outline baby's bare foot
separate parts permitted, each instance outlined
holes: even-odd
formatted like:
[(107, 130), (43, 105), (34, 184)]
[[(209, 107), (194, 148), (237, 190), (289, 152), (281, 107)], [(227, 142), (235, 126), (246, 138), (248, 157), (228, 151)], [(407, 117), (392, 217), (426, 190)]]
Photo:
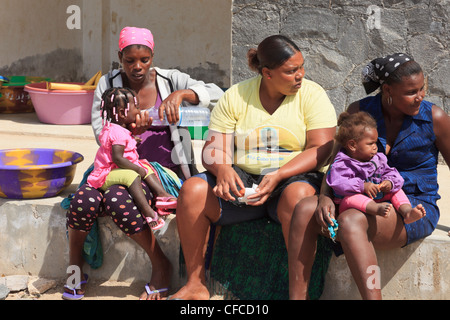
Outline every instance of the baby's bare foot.
[(387, 216), (390, 211), (392, 207), (392, 204), (390, 203), (385, 202), (381, 203), (377, 203), (373, 201), (372, 201), (367, 205), (366, 209), (366, 213), (373, 215), (386, 216)]
[(418, 204), (417, 206), (413, 208), (405, 215), (404, 220), (405, 224), (409, 224), (414, 222), (422, 218), (426, 215), (426, 211), (422, 204)]
[(385, 216), (387, 216), (392, 207), (392, 204), (390, 203), (381, 203), (380, 206), (378, 215)]

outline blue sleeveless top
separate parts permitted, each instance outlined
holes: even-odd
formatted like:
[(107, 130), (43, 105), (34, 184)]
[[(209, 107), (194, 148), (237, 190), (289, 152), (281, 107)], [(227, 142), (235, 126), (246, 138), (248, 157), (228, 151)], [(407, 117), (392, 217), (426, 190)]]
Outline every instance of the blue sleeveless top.
[[(426, 208), (426, 216), (423, 218), (411, 224), (405, 224), (406, 231), (408, 236), (407, 244), (423, 238), (431, 234), (435, 229), (440, 216), (439, 209), (437, 205), (437, 200), (441, 198), (438, 193), (437, 170), (438, 157), (439, 151), (435, 144), (436, 138), (434, 134), (432, 116), (432, 109), (433, 103), (424, 100), (421, 104), (419, 113), (414, 116), (405, 116), (401, 129), (396, 139), (387, 156), (389, 165), (396, 168), (405, 180), (403, 190), (408, 197), (413, 207), (420, 203)], [(377, 123), (379, 136), (378, 141), (378, 151), (386, 154), (386, 127), (382, 111), (381, 98), (381, 94), (365, 98), (360, 101), (360, 110), (370, 113), (375, 119)]]

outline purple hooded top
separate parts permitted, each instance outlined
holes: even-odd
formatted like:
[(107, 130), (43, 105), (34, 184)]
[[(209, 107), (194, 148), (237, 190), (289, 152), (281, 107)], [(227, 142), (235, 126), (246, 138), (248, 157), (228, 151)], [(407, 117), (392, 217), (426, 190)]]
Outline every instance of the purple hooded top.
[(364, 162), (359, 161), (348, 156), (343, 151), (339, 151), (336, 156), (334, 161), (331, 165), (326, 178), (327, 183), (333, 190), (337, 198), (341, 198), (359, 193), (364, 194), (364, 182), (370, 182), (378, 184), (385, 180), (389, 180), (392, 184), (391, 192), (396, 192), (402, 188), (404, 181), (402, 177), (396, 169), (391, 167), (387, 164), (387, 157), (382, 153), (377, 153), (370, 161)]

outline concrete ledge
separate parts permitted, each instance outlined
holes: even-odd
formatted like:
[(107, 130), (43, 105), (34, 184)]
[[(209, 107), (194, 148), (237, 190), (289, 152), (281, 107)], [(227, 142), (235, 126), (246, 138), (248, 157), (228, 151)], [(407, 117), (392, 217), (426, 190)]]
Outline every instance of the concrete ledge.
[[(68, 264), (68, 247), (65, 212), (60, 206), (61, 200), (70, 193), (74, 192), (86, 169), (93, 161), (97, 148), (90, 125), (78, 126), (60, 126), (40, 124), (35, 114), (5, 115), (0, 120), (0, 137), (2, 141), (2, 148), (28, 147), (63, 148), (79, 152), (85, 156), (85, 161), (78, 165), (73, 184), (60, 197), (32, 200), (16, 200), (0, 199), (0, 275), (30, 275), (65, 281)], [(450, 229), (450, 173), (446, 165), (438, 165), (438, 176), (442, 198), (439, 202), (441, 217), (438, 227), (432, 235), (416, 243), (401, 249), (377, 252), (382, 277), (381, 286), (384, 299), (450, 299), (450, 238), (447, 234)], [(117, 228), (109, 217), (99, 219), (101, 239), (104, 255), (103, 266), (96, 270), (85, 269), (93, 279), (132, 282), (148, 282), (151, 272), (151, 264), (145, 252)], [(361, 299), (349, 270), (344, 256), (332, 258), (328, 272), (322, 299)], [(179, 277), (179, 251), (180, 247), (174, 215), (168, 217), (166, 227), (154, 233), (163, 250), (173, 264), (174, 272), (172, 283), (173, 288), (181, 286), (185, 280)], [(199, 151), (202, 145), (201, 141), (194, 141), (195, 158), (199, 163)]]
[[(68, 266), (68, 243), (66, 235), (65, 212), (59, 205), (62, 197), (29, 201), (0, 199), (0, 251), (4, 258), (0, 260), (0, 272), (5, 275), (16, 275), (25, 274), (53, 279), (63, 280), (67, 277), (66, 270)], [(377, 252), (382, 277), (381, 284), (384, 299), (450, 299), (450, 239), (447, 235), (448, 227), (440, 225), (434, 234), (418, 242), (401, 249)], [(102, 280), (123, 281), (131, 283), (138, 281), (148, 281), (151, 273), (151, 264), (145, 252), (117, 228), (109, 217), (99, 219), (100, 232), (104, 256), (103, 266), (95, 271), (86, 266), (85, 271), (94, 279)], [(337, 258), (333, 256), (327, 275), (324, 293), (321, 299), (360, 299), (359, 293), (350, 273), (344, 255)], [(172, 284), (174, 288), (181, 286), (185, 280), (179, 277), (179, 241), (175, 219), (172, 214), (168, 219), (165, 227), (155, 233), (159, 243), (174, 267), (174, 273)]]
[[(0, 270), (3, 275), (18, 275), (23, 274), (34, 275), (54, 279), (65, 279), (67, 275), (66, 271), (69, 259), (65, 212), (59, 205), (63, 197), (29, 201), (0, 199), (0, 251), (3, 257), (0, 261)], [(102, 267), (96, 270), (91, 269), (87, 264), (85, 271), (94, 279), (132, 282), (137, 281), (148, 281), (151, 274), (151, 263), (145, 252), (122, 232), (112, 221), (109, 217), (99, 218), (101, 241), (104, 254)], [(175, 216), (171, 214), (166, 221), (166, 226), (155, 233), (160, 246), (174, 266), (173, 286), (181, 286), (181, 280), (178, 276), (179, 240), (176, 225)]]
[[(396, 300), (443, 299), (450, 299), (450, 266), (448, 262), (450, 257), (450, 240), (448, 236), (432, 235), (422, 240), (400, 249), (384, 251), (376, 251), (381, 274), (381, 285), (383, 298)], [(343, 255), (338, 257), (333, 256), (330, 265), (326, 278), (324, 293), (320, 299), (361, 299), (359, 292), (348, 267), (345, 257)]]

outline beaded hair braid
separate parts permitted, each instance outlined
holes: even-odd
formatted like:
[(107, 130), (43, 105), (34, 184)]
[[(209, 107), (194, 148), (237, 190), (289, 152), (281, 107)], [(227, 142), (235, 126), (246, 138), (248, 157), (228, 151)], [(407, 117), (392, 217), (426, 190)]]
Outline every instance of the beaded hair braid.
[(101, 107), (100, 109), (102, 120), (103, 127), (106, 123), (108, 125), (112, 122), (117, 124), (118, 120), (119, 110), (123, 108), (125, 109), (125, 117), (130, 109), (128, 94), (131, 94), (134, 100), (135, 105), (138, 105), (136, 94), (134, 91), (128, 88), (118, 88), (115, 87), (107, 89), (103, 94), (102, 97)]

